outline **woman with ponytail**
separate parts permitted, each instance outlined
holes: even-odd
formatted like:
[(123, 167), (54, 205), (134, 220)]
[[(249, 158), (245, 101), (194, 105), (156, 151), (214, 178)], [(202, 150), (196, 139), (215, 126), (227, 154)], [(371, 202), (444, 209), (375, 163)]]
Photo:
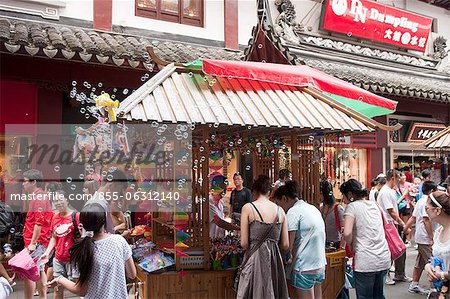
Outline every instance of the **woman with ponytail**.
[(358, 299), (364, 299), (368, 298), (379, 299), (384, 299), (384, 284), (387, 273), (391, 265), (391, 260), (390, 253), (384, 232), (383, 225), (382, 212), (374, 201), (367, 200), (369, 193), (368, 189), (363, 189), (361, 183), (354, 179), (350, 179), (342, 184), (340, 188), (344, 200), (348, 203), (344, 215), (344, 239), (352, 248), (355, 253), (354, 262), (354, 267), (355, 287)]
[(124, 299), (128, 298), (126, 286), (126, 277), (133, 279), (136, 277), (136, 269), (131, 254), (131, 250), (124, 238), (118, 235), (112, 235), (106, 232), (105, 228), (106, 218), (106, 213), (103, 207), (98, 204), (93, 204), (83, 208), (80, 214), (80, 222), (83, 227), (84, 234), (69, 250), (71, 264), (79, 271), (79, 277), (76, 283), (62, 276), (59, 276), (47, 284), (52, 285), (61, 285), (76, 295), (81, 296), (87, 299), (94, 298), (99, 299), (106, 298)]

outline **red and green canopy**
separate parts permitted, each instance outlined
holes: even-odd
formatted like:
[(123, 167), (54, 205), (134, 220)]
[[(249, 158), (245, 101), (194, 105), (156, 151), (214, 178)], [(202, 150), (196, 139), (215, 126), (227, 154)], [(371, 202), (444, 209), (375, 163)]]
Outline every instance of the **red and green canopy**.
[(196, 61), (186, 66), (194, 68), (201, 68), (205, 74), (232, 78), (254, 80), (261, 81), (283, 85), (303, 87), (314, 87), (335, 100), (370, 118), (393, 113), (396, 109), (397, 102), (388, 99), (377, 95), (337, 78), (307, 66), (301, 65), (286, 65), (255, 62), (232, 61), (209, 60), (205, 59)]

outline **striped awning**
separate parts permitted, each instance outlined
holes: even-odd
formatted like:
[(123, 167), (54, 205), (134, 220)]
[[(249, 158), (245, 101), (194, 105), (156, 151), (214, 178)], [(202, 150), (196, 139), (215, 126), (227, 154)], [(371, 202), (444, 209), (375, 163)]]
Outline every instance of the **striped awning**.
[(153, 121), (174, 123), (221, 124), (232, 126), (243, 126), (285, 128), (303, 128), (333, 131), (370, 132), (383, 125), (363, 115), (328, 97), (316, 89), (275, 84), (253, 80), (212, 76), (207, 76), (199, 70), (190, 70), (186, 68), (168, 65), (138, 89), (121, 103), (117, 111), (118, 117), (130, 121), (138, 121), (149, 122)]
[(447, 128), (443, 130), (426, 141), (424, 143), (425, 147), (431, 149), (445, 149), (450, 150), (450, 127), (447, 127)]

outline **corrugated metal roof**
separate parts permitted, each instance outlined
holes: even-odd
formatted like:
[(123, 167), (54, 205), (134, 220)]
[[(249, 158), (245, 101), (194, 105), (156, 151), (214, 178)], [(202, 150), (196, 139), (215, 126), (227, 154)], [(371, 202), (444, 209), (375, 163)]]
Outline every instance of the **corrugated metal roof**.
[(450, 127), (447, 127), (447, 128), (443, 130), (425, 142), (425, 146), (428, 148), (433, 149), (449, 149), (450, 151)]
[(132, 121), (152, 121), (176, 123), (193, 122), (199, 124), (219, 124), (261, 127), (302, 128), (341, 131), (368, 132), (373, 131), (376, 126), (370, 122), (364, 122), (363, 118), (354, 117), (356, 112), (330, 104), (304, 89), (291, 86), (285, 86), (252, 80), (218, 77), (205, 77), (200, 73), (181, 71), (173, 66), (167, 66), (122, 102), (118, 110), (119, 117)]

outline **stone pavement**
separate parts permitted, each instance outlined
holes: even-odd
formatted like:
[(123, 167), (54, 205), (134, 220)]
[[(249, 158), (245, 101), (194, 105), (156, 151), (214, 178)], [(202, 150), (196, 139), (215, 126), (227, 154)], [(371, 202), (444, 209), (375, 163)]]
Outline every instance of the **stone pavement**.
[[(425, 299), (427, 297), (425, 295), (413, 294), (409, 293), (408, 290), (409, 283), (401, 283), (397, 282), (396, 285), (390, 286), (386, 286), (386, 299), (419, 299), (421, 298)], [(410, 277), (412, 277), (412, 272), (417, 254), (417, 250), (412, 246), (407, 249), (406, 270), (406, 274)], [(23, 298), (23, 281), (17, 281), (17, 284), (14, 288), (14, 293), (9, 298), (19, 299)], [(422, 287), (428, 286), (428, 280), (427, 282), (426, 277), (423, 273), (422, 275), (420, 283)], [(66, 291), (65, 298), (79, 298), (74, 295)], [(356, 299), (356, 295), (353, 289), (350, 294), (351, 299)], [(48, 298), (53, 298), (53, 294), (49, 294)], [(323, 299), (329, 299), (328, 297)], [(37, 296), (34, 298), (38, 298)]]

